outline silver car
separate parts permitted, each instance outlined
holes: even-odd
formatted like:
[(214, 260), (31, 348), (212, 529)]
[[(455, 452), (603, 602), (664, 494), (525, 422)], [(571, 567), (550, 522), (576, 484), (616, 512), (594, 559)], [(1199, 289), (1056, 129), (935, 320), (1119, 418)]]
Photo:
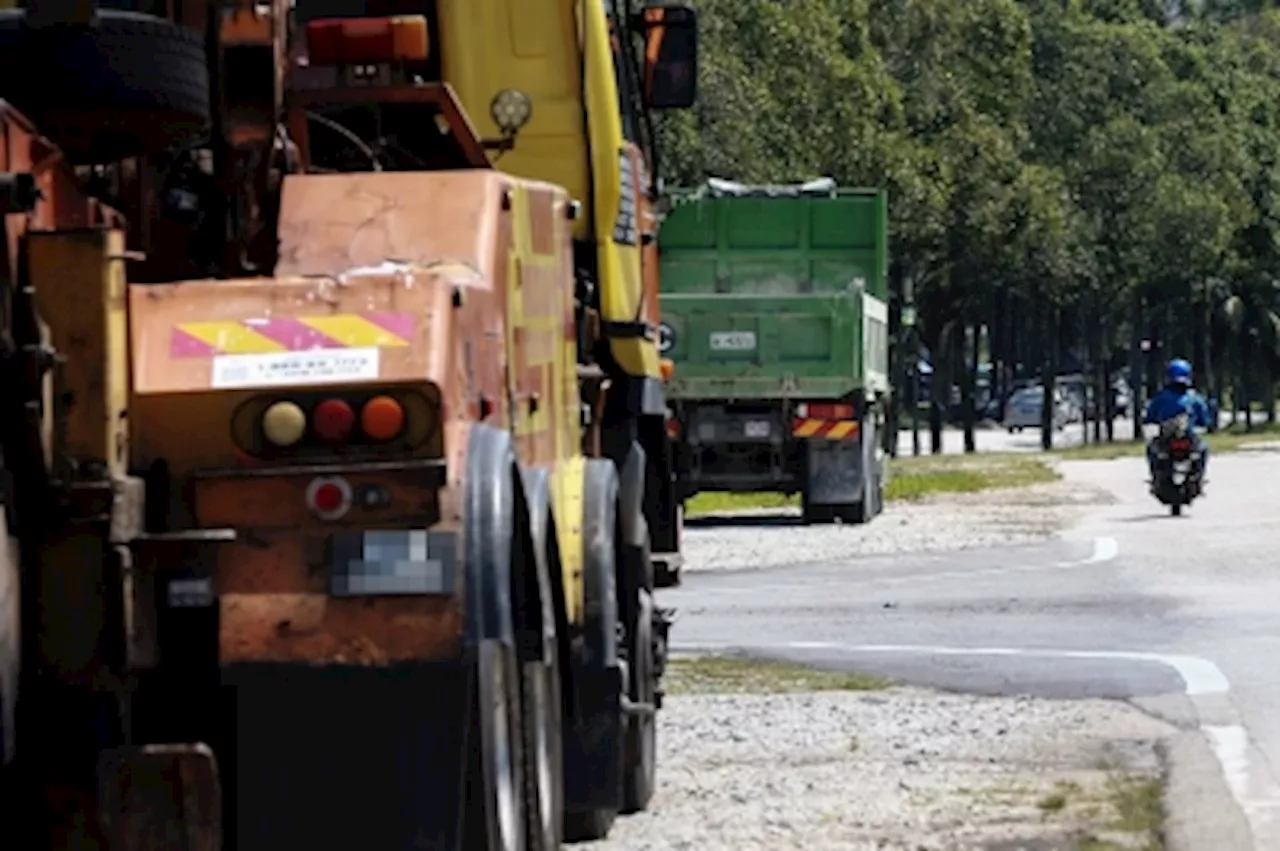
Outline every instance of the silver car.
[[(1026, 428), (1039, 428), (1041, 424), (1044, 390), (1042, 386), (1034, 385), (1016, 391), (1010, 398), (1005, 407), (1003, 425), (1010, 433), (1019, 432)], [(1053, 426), (1055, 430), (1063, 430), (1070, 419), (1070, 404), (1062, 388), (1055, 388), (1055, 405), (1053, 415)]]

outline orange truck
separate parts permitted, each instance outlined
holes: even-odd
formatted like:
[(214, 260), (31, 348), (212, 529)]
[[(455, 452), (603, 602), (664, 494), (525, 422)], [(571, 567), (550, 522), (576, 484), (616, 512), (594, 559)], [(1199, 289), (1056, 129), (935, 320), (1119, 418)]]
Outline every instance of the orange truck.
[(0, 328), (0, 443), (9, 545), (0, 555), (0, 801), (29, 848), (171, 849), (545, 849), (606, 835), (617, 815), (646, 809), (655, 790), (656, 728), (670, 619), (653, 595), (679, 571), (679, 528), (657, 343), (655, 111), (692, 105), (696, 78), (696, 13), (686, 5), (635, 6), (623, 0), (446, 0), (221, 4), (181, 0), (131, 12), (89, 2), (36, 1), (0, 11), (0, 211), (5, 221)]

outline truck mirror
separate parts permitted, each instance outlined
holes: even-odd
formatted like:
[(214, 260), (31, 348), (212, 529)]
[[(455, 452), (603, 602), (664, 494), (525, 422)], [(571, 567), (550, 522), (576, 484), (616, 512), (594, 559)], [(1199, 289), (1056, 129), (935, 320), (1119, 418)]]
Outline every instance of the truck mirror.
[(681, 109), (691, 107), (696, 100), (697, 77), (697, 14), (691, 6), (650, 5), (644, 8), (640, 21), (644, 43), (645, 71), (644, 88), (646, 103), (652, 109)]

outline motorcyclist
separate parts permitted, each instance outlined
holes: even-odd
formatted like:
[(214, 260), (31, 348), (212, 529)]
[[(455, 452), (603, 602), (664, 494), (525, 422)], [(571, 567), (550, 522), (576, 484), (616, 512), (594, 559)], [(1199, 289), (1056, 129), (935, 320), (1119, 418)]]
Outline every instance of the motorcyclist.
[[(1210, 425), (1210, 415), (1208, 406), (1202, 396), (1191, 388), (1192, 369), (1190, 363), (1179, 358), (1169, 361), (1166, 368), (1167, 384), (1147, 403), (1143, 424), (1160, 424), (1185, 413), (1188, 417), (1191, 428), (1191, 437), (1199, 453), (1198, 471), (1201, 482), (1207, 469), (1208, 449), (1197, 429), (1207, 429)], [(1147, 446), (1147, 455), (1153, 488), (1156, 477), (1156, 440), (1151, 440)]]

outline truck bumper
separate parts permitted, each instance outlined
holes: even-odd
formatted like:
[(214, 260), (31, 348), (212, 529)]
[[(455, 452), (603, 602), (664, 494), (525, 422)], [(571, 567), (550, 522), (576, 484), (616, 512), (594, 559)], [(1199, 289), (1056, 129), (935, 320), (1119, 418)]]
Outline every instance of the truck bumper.
[(685, 403), (680, 408), (682, 442), (677, 465), (681, 492), (686, 496), (702, 491), (773, 491), (794, 492), (801, 484), (798, 451), (800, 443), (791, 436), (788, 420), (782, 401), (768, 401), (757, 403)]

